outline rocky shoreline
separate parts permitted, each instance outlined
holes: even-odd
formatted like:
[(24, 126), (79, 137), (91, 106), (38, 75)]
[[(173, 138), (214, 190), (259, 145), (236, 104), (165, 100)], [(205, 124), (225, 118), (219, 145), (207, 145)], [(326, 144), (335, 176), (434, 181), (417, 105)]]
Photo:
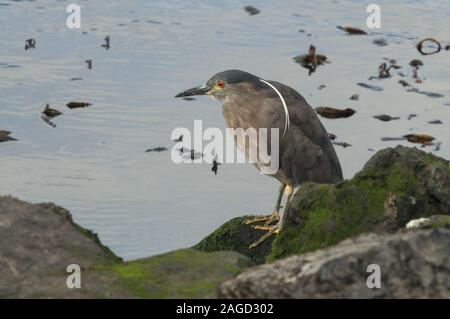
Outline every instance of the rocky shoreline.
[[(450, 298), (450, 169), (448, 161), (414, 148), (399, 146), (382, 150), (375, 154), (355, 177), (335, 185), (304, 184), (295, 195), (286, 226), (275, 240), (268, 241), (253, 251), (247, 247), (262, 234), (241, 223), (247, 217), (239, 217), (227, 222), (192, 248), (183, 249), (157, 256), (125, 262), (103, 245), (95, 234), (74, 223), (68, 211), (53, 204), (30, 204), (8, 196), (0, 196), (0, 298), (290, 298), (427, 298)], [(81, 288), (69, 289), (66, 284), (68, 267), (71, 263), (81, 266)], [(370, 289), (367, 285), (367, 267), (372, 264), (379, 265), (381, 272), (381, 288)]]

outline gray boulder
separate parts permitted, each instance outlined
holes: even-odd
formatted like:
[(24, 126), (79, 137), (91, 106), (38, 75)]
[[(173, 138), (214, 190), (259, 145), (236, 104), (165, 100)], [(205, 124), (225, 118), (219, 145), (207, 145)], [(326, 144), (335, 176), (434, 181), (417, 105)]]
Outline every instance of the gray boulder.
[[(283, 259), (272, 263), (249, 269), (235, 278), (222, 284), (219, 290), (219, 297), (226, 298), (450, 298), (450, 231), (445, 228), (402, 233), (386, 236), (370, 234), (347, 240), (333, 247)], [(368, 265), (380, 265), (380, 288), (369, 288), (367, 284), (368, 277), (373, 275), (373, 270), (368, 271)], [(376, 282), (369, 277), (370, 284)]]

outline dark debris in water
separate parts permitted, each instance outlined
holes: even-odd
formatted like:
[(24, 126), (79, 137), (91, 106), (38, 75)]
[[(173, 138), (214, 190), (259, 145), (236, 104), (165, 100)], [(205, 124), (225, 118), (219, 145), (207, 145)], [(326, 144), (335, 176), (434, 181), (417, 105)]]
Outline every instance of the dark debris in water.
[(383, 91), (383, 88), (378, 86), (372, 85), (362, 82), (358, 82), (357, 85), (365, 88), (370, 89), (374, 91)]
[(410, 120), (415, 117), (417, 117), (417, 114), (410, 114), (407, 119)]
[(299, 64), (303, 67), (309, 70), (309, 75), (311, 75), (316, 71), (317, 67), (317, 66), (322, 65), (325, 63), (329, 63), (326, 56), (321, 54), (316, 54), (316, 49), (314, 45), (310, 45), (308, 54), (299, 55), (293, 58), (294, 62), (295, 62)]
[(344, 148), (351, 147), (352, 145), (346, 142), (337, 142), (333, 141), (332, 143), (337, 146), (340, 146)]
[(374, 118), (379, 120), (381, 121), (388, 122), (386, 121), (397, 120), (401, 118), (399, 117), (393, 117), (389, 115), (385, 114), (383, 114), (379, 115), (373, 116)]
[(216, 176), (218, 171), (218, 166), (222, 164), (218, 162), (217, 159), (214, 159), (212, 165), (211, 170)]
[(402, 141), (406, 139), (405, 137), (383, 137), (382, 136), (381, 141)]
[(441, 147), (442, 143), (443, 142), (437, 142), (435, 145), (434, 151), (439, 151)]
[(256, 15), (262, 12), (258, 9), (252, 6), (245, 6), (244, 9), (249, 15)]
[(183, 135), (180, 135), (180, 136), (172, 141), (176, 142), (182, 142), (183, 140)]
[(358, 101), (359, 99), (359, 94), (352, 94), (354, 95), (350, 96), (350, 100)]
[(350, 108), (343, 109), (339, 109), (330, 107), (316, 107), (316, 112), (320, 115), (325, 118), (331, 119), (342, 118), (347, 118), (352, 116), (352, 115), (356, 113), (356, 111)]
[(54, 128), (56, 128), (56, 124), (53, 122), (52, 122), (51, 118), (50, 118), (44, 114), (43, 115), (42, 113), (41, 118), (45, 123)]
[(407, 90), (409, 92), (414, 92), (420, 94), (428, 96), (426, 97), (435, 98), (440, 98), (444, 97), (444, 95), (439, 93), (424, 91), (420, 90), (416, 88), (412, 88)]
[(32, 38), (25, 40), (25, 51), (29, 50), (30, 49), (35, 49), (36, 47), (36, 40)]
[(42, 112), (43, 115), (50, 119), (55, 118), (63, 114), (63, 113), (55, 109), (51, 108), (49, 104), (46, 104), (46, 105), (43, 111)]
[(0, 130), (0, 143), (3, 142), (12, 141), (16, 141), (18, 140), (10, 136), (11, 132), (9, 131), (4, 130)]
[(431, 124), (443, 124), (443, 122), (441, 120), (437, 119), (433, 120), (432, 120), (427, 123)]
[(387, 40), (383, 38), (378, 38), (374, 40), (373, 39), (373, 44), (374, 44), (381, 47), (387, 46), (388, 44)]
[(111, 49), (110, 48), (110, 37), (108, 34), (104, 39), (105, 43), (100, 46), (103, 47), (107, 50)]
[(331, 140), (334, 140), (338, 137), (336, 135), (332, 133), (328, 133), (328, 135)]
[(91, 105), (91, 103), (85, 102), (70, 102), (66, 104), (67, 107), (71, 109), (80, 108), (85, 108)]
[(412, 143), (422, 144), (429, 145), (435, 139), (433, 136), (426, 134), (408, 134), (402, 137), (404, 137), (408, 141)]
[[(419, 52), (423, 55), (428, 55), (435, 54), (441, 51), (441, 46), (440, 42), (432, 38), (426, 38), (417, 43), (416, 47)], [(431, 47), (431, 43), (434, 43), (436, 46), (433, 50), (429, 51), (424, 51), (424, 44), (428, 42), (429, 43), (427, 46), (428, 48)]]
[(192, 101), (197, 100), (195, 98), (191, 97), (183, 97), (183, 100), (190, 101)]
[(367, 35), (367, 32), (361, 29), (354, 27), (347, 26), (343, 27), (341, 26), (337, 26), (337, 28), (342, 30), (346, 32), (349, 35)]
[(156, 147), (154, 148), (150, 148), (145, 151), (146, 153), (151, 152), (160, 152), (169, 150), (165, 147)]

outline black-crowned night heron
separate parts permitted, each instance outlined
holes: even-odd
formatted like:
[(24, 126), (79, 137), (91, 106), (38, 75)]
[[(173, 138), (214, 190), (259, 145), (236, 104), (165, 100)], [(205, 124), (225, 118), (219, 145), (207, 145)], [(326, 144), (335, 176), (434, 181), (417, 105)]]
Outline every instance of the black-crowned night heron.
[[(183, 97), (197, 95), (209, 95), (223, 102), (223, 113), (228, 127), (235, 129), (244, 129), (253, 128), (257, 130), (264, 128), (268, 129), (279, 128), (279, 169), (269, 176), (275, 177), (282, 184), (277, 199), (274, 211), (271, 215), (258, 217), (244, 222), (248, 224), (265, 221), (264, 225), (253, 226), (255, 228), (269, 231), (249, 248), (254, 248), (270, 236), (277, 233), (281, 230), (289, 209), (291, 199), (295, 187), (307, 181), (311, 181), (319, 183), (337, 183), (343, 179), (342, 171), (338, 158), (328, 135), (315, 112), (300, 94), (290, 87), (274, 81), (268, 81), (246, 72), (238, 70), (229, 70), (218, 73), (208, 80), (204, 86), (193, 88), (180, 93), (175, 97)], [(248, 145), (245, 140), (237, 139), (237, 147), (242, 150), (248, 155)], [(283, 194), (287, 195), (282, 217), (279, 217)], [(261, 166), (258, 161), (255, 166), (261, 170)], [(272, 225), (274, 221), (278, 221), (276, 225)], [(267, 147), (271, 151), (271, 144)], [(272, 143), (269, 137), (268, 144)]]

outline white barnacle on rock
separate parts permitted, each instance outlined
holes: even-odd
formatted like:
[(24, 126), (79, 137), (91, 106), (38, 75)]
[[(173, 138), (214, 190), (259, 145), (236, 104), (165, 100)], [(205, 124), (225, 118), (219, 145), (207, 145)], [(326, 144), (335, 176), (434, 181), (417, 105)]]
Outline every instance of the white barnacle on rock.
[(415, 219), (410, 221), (406, 224), (406, 228), (409, 229), (411, 229), (420, 228), (428, 225), (431, 224), (431, 219), (429, 218), (418, 218), (420, 219)]

